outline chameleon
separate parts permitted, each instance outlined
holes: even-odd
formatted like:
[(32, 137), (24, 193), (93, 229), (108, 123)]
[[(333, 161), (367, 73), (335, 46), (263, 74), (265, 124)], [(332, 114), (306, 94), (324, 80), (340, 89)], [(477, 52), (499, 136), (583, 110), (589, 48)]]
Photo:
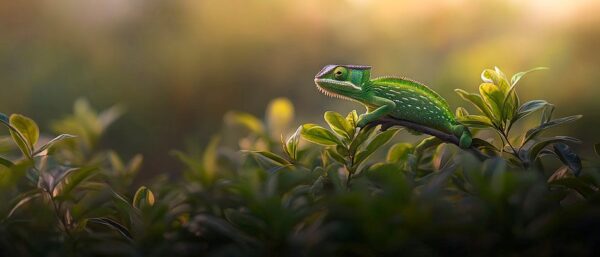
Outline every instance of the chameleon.
[(421, 83), (407, 78), (387, 76), (371, 79), (371, 66), (359, 65), (327, 65), (316, 75), (314, 80), (317, 87), (324, 95), (358, 102), (366, 107), (367, 112), (360, 115), (356, 125), (362, 127), (387, 115), (395, 119), (404, 120), (441, 131), (458, 137), (459, 147), (465, 149), (470, 147), (472, 142), (472, 136), (468, 128), (456, 120), (445, 99), (428, 87)]

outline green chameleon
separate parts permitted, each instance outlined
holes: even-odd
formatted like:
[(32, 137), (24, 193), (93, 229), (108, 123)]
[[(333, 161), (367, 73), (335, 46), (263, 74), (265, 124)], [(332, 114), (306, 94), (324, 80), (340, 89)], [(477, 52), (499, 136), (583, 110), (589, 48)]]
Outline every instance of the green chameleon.
[(445, 100), (435, 92), (423, 84), (405, 78), (383, 77), (371, 79), (371, 67), (358, 65), (326, 65), (315, 77), (315, 82), (319, 90), (326, 95), (343, 99), (356, 101), (364, 105), (367, 109), (367, 113), (360, 115), (356, 126), (362, 127), (387, 115), (394, 118), (408, 121), (435, 129), (456, 136), (459, 140), (459, 147), (464, 148), (469, 148), (473, 138), (467, 127), (457, 121)]

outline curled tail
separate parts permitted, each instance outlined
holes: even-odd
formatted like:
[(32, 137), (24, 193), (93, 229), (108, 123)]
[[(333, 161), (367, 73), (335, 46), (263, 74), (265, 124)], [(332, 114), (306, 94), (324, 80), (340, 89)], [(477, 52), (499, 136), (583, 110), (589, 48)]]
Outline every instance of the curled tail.
[(456, 124), (458, 125), (454, 125), (452, 129), (454, 134), (459, 140), (459, 147), (465, 149), (470, 147), (472, 142), (472, 136), (468, 128), (465, 126), (461, 124)]

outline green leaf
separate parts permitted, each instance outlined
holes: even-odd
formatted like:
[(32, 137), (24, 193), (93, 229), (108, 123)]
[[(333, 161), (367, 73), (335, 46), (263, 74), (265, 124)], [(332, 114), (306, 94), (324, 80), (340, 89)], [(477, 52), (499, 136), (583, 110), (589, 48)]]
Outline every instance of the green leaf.
[(518, 110), (517, 109), (517, 114), (513, 119), (513, 121), (516, 121), (524, 117), (525, 117), (539, 109), (543, 108), (550, 104), (546, 101), (542, 100), (533, 100), (527, 102), (520, 106)]
[(226, 219), (232, 224), (239, 228), (240, 228), (246, 232), (251, 232), (256, 233), (265, 229), (266, 225), (264, 221), (258, 218), (253, 216), (249, 213), (240, 211), (233, 209), (229, 208), (224, 210), (224, 214)]
[(2, 157), (0, 157), (0, 165), (2, 165), (8, 168), (12, 167), (13, 165), (14, 167), (14, 163), (11, 161)]
[(537, 135), (543, 131), (547, 129), (561, 125), (575, 121), (581, 118), (583, 116), (581, 115), (572, 115), (574, 116), (570, 116), (552, 120), (545, 123), (535, 128), (528, 130), (525, 136), (524, 143), (532, 139)]
[(0, 122), (4, 123), (5, 124), (9, 124), (9, 117), (3, 113), (0, 113)]
[(481, 96), (477, 94), (475, 94), (469, 93), (461, 89), (455, 89), (455, 91), (460, 97), (474, 105), (474, 106), (486, 116), (490, 119), (494, 117), (491, 111), (487, 105), (484, 102)]
[(16, 211), (18, 209), (22, 206), (34, 199), (42, 195), (42, 193), (40, 189), (39, 188), (35, 188), (35, 189), (25, 192), (12, 199), (11, 208), (6, 217), (6, 218), (10, 218)]
[(566, 178), (558, 179), (550, 182), (549, 184), (552, 185), (556, 185), (563, 186), (576, 191), (584, 197), (587, 198), (595, 194), (596, 192), (592, 187), (583, 181), (579, 178), (573, 177), (568, 177)]
[(546, 147), (552, 144), (561, 142), (565, 142), (582, 143), (579, 139), (571, 137), (565, 136), (554, 136), (556, 137), (545, 138), (537, 142), (530, 147), (528, 151), (528, 158), (531, 162), (536, 161), (534, 160), (538, 158), (539, 153)]
[(468, 111), (465, 108), (461, 107), (457, 107), (456, 112), (455, 110), (455, 115), (458, 119), (459, 118), (469, 115)]
[(329, 157), (343, 165), (346, 165), (346, 159), (336, 151), (332, 149), (327, 149), (326, 152)]
[(563, 143), (558, 143), (553, 146), (554, 151), (561, 161), (577, 176), (580, 174), (582, 167), (581, 159), (579, 157), (569, 146)]
[(482, 72), (481, 77), (484, 82), (489, 83), (496, 85), (503, 95), (507, 93), (509, 89), (509, 85), (506, 77), (501, 70), (497, 67), (496, 66), (494, 70), (488, 69), (486, 69)]
[(296, 160), (298, 157), (298, 153), (297, 155), (301, 131), (302, 131), (302, 126), (299, 126), (295, 132), (289, 137), (285, 143), (285, 150), (289, 155), (290, 159)]
[(544, 107), (544, 109), (542, 115), (541, 114), (540, 125), (541, 125), (550, 121), (552, 117), (555, 106), (551, 104), (549, 104)]
[(38, 155), (47, 149), (48, 149), (54, 145), (55, 144), (63, 140), (71, 138), (75, 138), (76, 136), (68, 134), (62, 134), (58, 136), (51, 140), (47, 143), (38, 149), (33, 153), (33, 156), (37, 156)]
[(398, 129), (389, 129), (376, 135), (367, 145), (364, 151), (359, 152), (355, 161), (354, 165), (356, 166), (363, 162), (364, 161), (379, 148), (385, 144), (385, 143), (389, 142), (398, 131)]
[(357, 122), (359, 117), (355, 109), (351, 112), (347, 114), (346, 119), (348, 122), (353, 128), (353, 133), (351, 134), (354, 134), (356, 126), (357, 126)]
[(473, 137), (471, 146), (481, 149), (485, 149), (490, 150), (495, 152), (499, 152), (499, 149), (497, 148), (492, 144), (487, 141), (484, 140), (479, 138), (474, 138)]
[(91, 222), (104, 225), (118, 232), (124, 237), (129, 240), (133, 240), (132, 236), (128, 229), (124, 226), (116, 221), (110, 218), (92, 218), (88, 219), (88, 222)]
[(354, 128), (346, 119), (338, 113), (332, 111), (328, 111), (324, 113), (324, 118), (326, 122), (327, 122), (329, 126), (337, 135), (350, 139), (352, 135)]
[(147, 207), (153, 206), (155, 202), (155, 198), (153, 192), (145, 186), (141, 186), (136, 192), (134, 196), (133, 201), (132, 203), (133, 207), (140, 209)]
[(326, 146), (339, 145), (343, 145), (339, 138), (337, 137), (331, 132), (322, 127), (315, 124), (306, 124), (302, 126), (301, 136), (306, 140), (313, 143)]
[(356, 136), (352, 141), (350, 144), (349, 148), (349, 152), (356, 152), (361, 146), (361, 145), (371, 137), (375, 130), (375, 127), (371, 126), (363, 128), (361, 128)]
[(550, 69), (546, 67), (537, 67), (532, 69), (514, 74), (511, 79), (511, 86), (510, 90), (512, 91), (519, 80), (525, 75), (531, 72)]
[(9, 119), (9, 127), (11, 136), (22, 152), (27, 158), (32, 158), (33, 150), (35, 144), (39, 138), (39, 129), (36, 123), (32, 120), (22, 115), (16, 114), (12, 114)]
[(483, 100), (489, 108), (493, 114), (493, 119), (496, 124), (500, 124), (505, 117), (504, 112), (504, 108), (503, 104), (504, 100), (504, 95), (502, 91), (501, 91), (499, 87), (491, 83), (482, 83), (479, 88), (480, 94)]
[(408, 143), (396, 143), (389, 149), (387, 154), (386, 161), (389, 162), (400, 162), (404, 161), (408, 158), (408, 154), (412, 152), (413, 148), (412, 144)]
[(247, 151), (254, 154), (257, 154), (281, 166), (291, 165), (290, 164), (290, 162), (284, 158), (278, 155), (271, 152), (265, 151)]
[(464, 115), (466, 116), (457, 117), (457, 120), (463, 124), (469, 126), (467, 127), (486, 128), (494, 128), (494, 126), (489, 118), (485, 116), (479, 115)]
[(202, 161), (204, 174), (203, 172), (204, 179), (208, 182), (212, 182), (214, 178), (218, 168), (217, 161), (218, 154), (217, 152), (220, 140), (220, 136), (213, 136), (204, 150)]
[(68, 176), (66, 176), (63, 180), (63, 186), (60, 192), (60, 195), (64, 196), (68, 196), (79, 184), (95, 175), (96, 173), (94, 172), (98, 169), (95, 167), (87, 167), (81, 169), (76, 172), (70, 172)]

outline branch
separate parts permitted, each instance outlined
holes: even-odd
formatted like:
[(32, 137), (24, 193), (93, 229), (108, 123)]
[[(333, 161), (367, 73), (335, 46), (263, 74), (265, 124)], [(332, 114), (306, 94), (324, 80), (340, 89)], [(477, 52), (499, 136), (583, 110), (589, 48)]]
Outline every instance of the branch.
[[(445, 142), (453, 144), (459, 146), (459, 139), (455, 135), (444, 132), (419, 124), (406, 120), (399, 119), (389, 116), (385, 116), (377, 120), (372, 122), (367, 125), (370, 126), (374, 126), (381, 125), (381, 130), (384, 131), (391, 127), (396, 125), (404, 127), (409, 129), (436, 137)], [(474, 146), (472, 146), (465, 150), (471, 153), (480, 160), (484, 160), (490, 158)]]

